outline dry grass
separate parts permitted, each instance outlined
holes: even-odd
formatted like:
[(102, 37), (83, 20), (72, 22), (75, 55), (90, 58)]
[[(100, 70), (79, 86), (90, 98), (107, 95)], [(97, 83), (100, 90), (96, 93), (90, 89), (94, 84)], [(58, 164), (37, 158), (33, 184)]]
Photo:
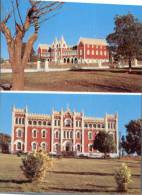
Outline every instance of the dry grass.
[[(99, 159), (74, 159), (71, 158), (67, 159), (54, 159), (54, 165), (51, 171), (47, 175), (46, 181), (40, 187), (40, 191), (45, 192), (49, 191), (56, 192), (95, 192), (99, 193), (99, 192), (108, 194), (116, 192), (116, 186), (113, 174), (114, 174), (114, 170), (120, 166), (122, 162), (126, 162), (128, 166), (132, 169), (132, 174), (133, 182), (129, 186), (129, 194), (133, 194), (135, 195), (140, 194), (140, 160), (134, 160), (130, 159), (126, 160), (110, 159), (105, 160)], [(37, 186), (28, 182), (24, 177), (19, 167), (21, 163), (21, 158), (11, 155), (0, 155), (0, 192), (19, 192), (38, 191)]]
[[(130, 74), (126, 70), (120, 71), (85, 71), (81, 70), (83, 71), (76, 71), (56, 72), (52, 72), (26, 73), (25, 76), (25, 86), (24, 90), (36, 90), (61, 91), (71, 91), (102, 92), (142, 92), (142, 84), (141, 86), (142, 80), (141, 71), (136, 71)], [(1, 77), (1, 83), (10, 82), (11, 82), (11, 75), (9, 74), (2, 74)]]

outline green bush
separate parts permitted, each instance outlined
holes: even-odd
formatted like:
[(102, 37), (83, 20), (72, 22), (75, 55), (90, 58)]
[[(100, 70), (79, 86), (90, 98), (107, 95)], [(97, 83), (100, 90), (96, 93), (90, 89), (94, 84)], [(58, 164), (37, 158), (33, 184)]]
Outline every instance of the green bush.
[(117, 170), (115, 172), (115, 180), (117, 184), (118, 190), (119, 191), (123, 192), (127, 192), (128, 190), (128, 184), (132, 181), (131, 178), (131, 171), (125, 163), (122, 163), (121, 167)]
[(21, 168), (26, 178), (28, 178), (31, 182), (36, 181), (40, 182), (44, 180), (45, 178), (46, 172), (51, 169), (52, 165), (52, 161), (47, 154), (48, 153), (46, 153), (41, 150), (39, 151), (28, 154), (27, 155), (26, 157), (22, 159), (22, 164)]

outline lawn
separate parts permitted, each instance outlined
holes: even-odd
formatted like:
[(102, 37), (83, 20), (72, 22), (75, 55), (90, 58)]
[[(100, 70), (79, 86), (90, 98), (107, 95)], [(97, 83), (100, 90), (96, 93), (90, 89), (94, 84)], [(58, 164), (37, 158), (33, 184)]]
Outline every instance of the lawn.
[[(93, 71), (77, 70), (79, 71), (75, 71), (53, 72), (46, 72), (30, 73), (26, 73), (25, 76), (25, 86), (24, 90), (29, 90), (27, 91), (35, 90), (42, 91), (46, 90), (51, 91), (75, 91), (96, 92), (142, 92), (142, 71), (140, 70), (135, 71), (135, 70), (130, 74), (129, 75), (128, 70), (122, 70), (110, 71), (106, 70), (102, 71), (97, 71), (91, 70)], [(1, 83), (4, 83), (11, 82), (11, 74), (1, 74)]]
[[(107, 160), (99, 159), (83, 159), (63, 158), (61, 159), (54, 159), (54, 164), (52, 170), (48, 173), (45, 181), (40, 187), (42, 192), (89, 192), (93, 193), (93, 192), (109, 194), (114, 194), (116, 191), (116, 186), (115, 181), (113, 176), (114, 170), (118, 168), (124, 160), (114, 159), (105, 159)], [(36, 186), (28, 182), (20, 170), (21, 158), (13, 155), (4, 155), (0, 154), (0, 192), (22, 192), (35, 191), (37, 190)], [(129, 159), (125, 161), (132, 171), (132, 176), (133, 182), (129, 186), (129, 194), (138, 195), (140, 194), (140, 160)]]

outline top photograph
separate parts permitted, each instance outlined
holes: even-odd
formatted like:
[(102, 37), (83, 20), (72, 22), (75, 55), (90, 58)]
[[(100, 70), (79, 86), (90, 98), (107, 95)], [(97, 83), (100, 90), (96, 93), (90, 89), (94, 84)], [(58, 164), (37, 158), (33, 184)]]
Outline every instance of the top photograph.
[(126, 5), (99, 4), (95, 3), (79, 3), (48, 1), (22, 0), (1, 0), (1, 19), (0, 23), (1, 41), (0, 72), (0, 91), (44, 91), (77, 92), (130, 93), (142, 93), (142, 6)]

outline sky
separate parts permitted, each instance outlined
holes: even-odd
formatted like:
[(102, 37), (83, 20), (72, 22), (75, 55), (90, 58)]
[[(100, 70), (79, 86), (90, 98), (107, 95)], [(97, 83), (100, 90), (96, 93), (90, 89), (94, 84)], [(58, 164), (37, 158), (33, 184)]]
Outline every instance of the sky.
[[(98, 4), (86, 3), (72, 3), (66, 2), (60, 10), (58, 10), (59, 13), (54, 17), (47, 21), (48, 22), (43, 23), (40, 29), (38, 38), (34, 45), (34, 49), (37, 49), (38, 44), (42, 43), (51, 44), (56, 36), (58, 39), (63, 35), (68, 45), (74, 45), (78, 43), (80, 37), (97, 38), (105, 38), (108, 34), (113, 32), (114, 26), (114, 17), (117, 15), (125, 15), (131, 13), (140, 21), (142, 21), (141, 6), (115, 5)], [(11, 5), (9, 0), (2, 0), (2, 18), (10, 9)], [(1, 52), (1, 56), (4, 58), (8, 58), (7, 48), (4, 36), (2, 36), (1, 45), (2, 45)], [(22, 16), (24, 17), (26, 12), (25, 11), (28, 6), (28, 0), (20, 0), (21, 4), (20, 3), (20, 8)], [(8, 23), (9, 27), (13, 29), (14, 23), (13, 17)], [(27, 40), (33, 29), (32, 28), (26, 35), (24, 40)], [(4, 2), (7, 1), (7, 3)]]
[(119, 119), (118, 126), (119, 124), (119, 130), (123, 136), (126, 132), (124, 125), (128, 124), (130, 120), (135, 120), (141, 118), (141, 95), (116, 95), (108, 94), (104, 95), (96, 94), (70, 94), (50, 93), (52, 94), (46, 93), (1, 93), (0, 98), (0, 131), (4, 133), (11, 134), (11, 124), (12, 108), (14, 104), (16, 108), (25, 108), (27, 104), (29, 112), (34, 113), (47, 114), (51, 114), (53, 109), (59, 111), (63, 108), (65, 111), (68, 106), (72, 112), (73, 111), (79, 112), (84, 111), (86, 116), (99, 117), (104, 117), (106, 113), (111, 114), (118, 113)]

